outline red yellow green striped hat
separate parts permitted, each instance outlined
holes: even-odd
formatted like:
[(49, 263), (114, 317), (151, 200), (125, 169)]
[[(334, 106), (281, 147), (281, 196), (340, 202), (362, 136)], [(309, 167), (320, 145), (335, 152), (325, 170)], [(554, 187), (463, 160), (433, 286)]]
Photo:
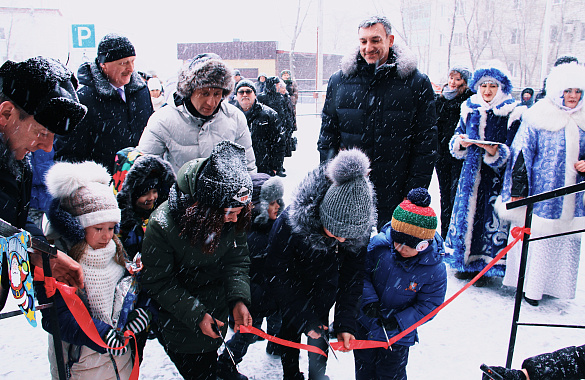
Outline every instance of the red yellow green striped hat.
[(433, 240), (438, 223), (435, 212), (430, 206), (431, 197), (427, 190), (423, 188), (416, 188), (409, 192), (406, 200), (400, 203), (393, 213), (391, 224), (392, 230), (392, 240), (398, 243), (403, 243), (414, 248), (420, 240)]

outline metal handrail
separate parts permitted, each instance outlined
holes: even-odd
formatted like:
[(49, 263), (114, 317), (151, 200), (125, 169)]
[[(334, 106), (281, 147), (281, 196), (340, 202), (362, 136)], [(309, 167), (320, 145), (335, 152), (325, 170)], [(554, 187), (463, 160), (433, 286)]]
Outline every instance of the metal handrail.
[[(512, 361), (516, 339), (518, 326), (554, 327), (567, 328), (580, 328), (585, 329), (585, 326), (536, 323), (530, 323), (518, 322), (522, 301), (529, 243), (533, 241), (561, 236), (578, 233), (585, 231), (581, 229), (562, 233), (543, 236), (536, 238), (531, 238), (528, 234), (524, 233), (520, 263), (514, 310), (506, 363), (506, 368), (511, 368)], [(535, 203), (579, 192), (585, 190), (585, 181), (577, 184), (563, 187), (550, 191), (534, 195), (515, 201), (506, 204), (506, 209), (509, 210), (524, 206), (526, 206), (525, 223), (525, 228), (531, 228), (534, 202)]]

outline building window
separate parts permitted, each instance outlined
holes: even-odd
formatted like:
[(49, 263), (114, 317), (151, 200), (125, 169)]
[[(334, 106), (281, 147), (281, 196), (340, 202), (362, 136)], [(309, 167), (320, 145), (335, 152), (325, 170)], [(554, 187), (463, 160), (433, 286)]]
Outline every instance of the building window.
[(519, 66), (518, 64), (514, 62), (511, 62), (507, 64), (508, 68), (508, 69), (512, 77), (517, 77), (518, 66)]
[(461, 33), (456, 33), (453, 35), (453, 39), (452, 46), (463, 46), (463, 34)]
[(464, 15), (464, 8), (462, 0), (456, 0), (456, 6), (455, 13), (457, 16), (461, 16)]
[(563, 2), (563, 0), (553, 0), (552, 4), (555, 5), (561, 5)]
[(511, 38), (511, 44), (519, 44), (520, 42), (520, 34), (518, 29), (512, 29)]
[(555, 42), (558, 40), (559, 36), (559, 31), (557, 26), (551, 26), (550, 31), (550, 42)]
[(580, 41), (584, 41), (585, 39), (585, 24), (582, 24), (581, 35), (580, 39), (582, 40)]
[(5, 32), (4, 27), (0, 27), (0, 40), (4, 40), (6, 39), (5, 34)]
[(513, 9), (521, 9), (521, 0), (513, 0)]

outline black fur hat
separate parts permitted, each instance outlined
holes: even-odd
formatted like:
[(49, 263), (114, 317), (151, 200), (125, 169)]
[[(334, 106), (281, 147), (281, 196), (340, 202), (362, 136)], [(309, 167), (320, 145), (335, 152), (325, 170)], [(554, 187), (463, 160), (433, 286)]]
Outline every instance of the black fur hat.
[(69, 134), (86, 114), (87, 108), (79, 102), (76, 91), (78, 83), (74, 75), (58, 61), (53, 59), (38, 56), (21, 62), (6, 61), (0, 68), (0, 90), (9, 100), (22, 109), (28, 114), (33, 116), (36, 121), (52, 132), (61, 135)]

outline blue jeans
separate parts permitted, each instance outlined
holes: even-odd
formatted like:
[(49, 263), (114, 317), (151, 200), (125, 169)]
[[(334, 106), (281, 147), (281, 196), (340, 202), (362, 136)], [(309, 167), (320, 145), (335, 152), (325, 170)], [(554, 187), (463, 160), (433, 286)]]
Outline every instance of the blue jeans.
[(354, 350), (355, 370), (355, 380), (361, 380), (381, 379), (388, 380), (407, 380), (406, 367), (408, 360), (409, 346), (394, 345), (389, 349), (379, 348), (358, 350)]

